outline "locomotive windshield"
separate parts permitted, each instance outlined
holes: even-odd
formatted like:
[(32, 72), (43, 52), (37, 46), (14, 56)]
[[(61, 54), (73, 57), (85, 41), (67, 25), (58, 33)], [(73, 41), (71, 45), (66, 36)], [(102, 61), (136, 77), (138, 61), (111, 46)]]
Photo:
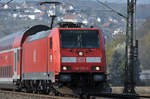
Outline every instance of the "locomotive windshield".
[(97, 30), (60, 30), (61, 46), (63, 48), (100, 48), (100, 45), (99, 34)]

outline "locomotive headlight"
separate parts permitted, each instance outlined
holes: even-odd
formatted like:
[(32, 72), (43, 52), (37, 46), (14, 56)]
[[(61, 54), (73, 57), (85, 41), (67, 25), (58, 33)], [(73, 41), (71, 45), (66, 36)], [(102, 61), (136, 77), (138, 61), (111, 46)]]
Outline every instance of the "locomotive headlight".
[(100, 70), (100, 67), (98, 67), (94, 68), (98, 71)]
[(102, 69), (98, 66), (92, 66), (91, 70), (92, 69), (94, 71), (100, 71)]
[(62, 66), (62, 70), (64, 71), (71, 70), (71, 67), (69, 66)]
[(62, 68), (64, 71), (67, 70), (67, 66), (63, 66), (63, 68)]
[(79, 56), (83, 56), (83, 52), (79, 52), (79, 54), (78, 52)]

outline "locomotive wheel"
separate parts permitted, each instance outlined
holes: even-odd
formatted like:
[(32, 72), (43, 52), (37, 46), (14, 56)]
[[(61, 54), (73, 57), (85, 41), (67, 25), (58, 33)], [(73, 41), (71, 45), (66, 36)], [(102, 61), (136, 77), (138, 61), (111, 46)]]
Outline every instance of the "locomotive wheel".
[(92, 99), (97, 99), (94, 97), (92, 97)]
[(97, 99), (95, 97), (91, 97), (87, 95), (80, 95), (80, 98), (78, 99)]
[(49, 93), (51, 90), (51, 83), (48, 81), (33, 80), (25, 80), (27, 81), (23, 81), (17, 85), (18, 89), (19, 90), (20, 90), (26, 93), (32, 93), (45, 94), (49, 94)]
[(80, 98), (78, 99), (90, 99), (90, 96), (88, 95), (80, 95)]

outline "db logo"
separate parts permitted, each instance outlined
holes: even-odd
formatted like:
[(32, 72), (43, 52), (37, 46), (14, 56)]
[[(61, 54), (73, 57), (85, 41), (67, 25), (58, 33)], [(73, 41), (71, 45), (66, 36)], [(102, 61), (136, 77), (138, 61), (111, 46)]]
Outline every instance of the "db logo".
[(34, 49), (33, 54), (33, 62), (36, 63), (36, 49)]
[(84, 57), (77, 57), (77, 62), (80, 63), (86, 62), (86, 58)]

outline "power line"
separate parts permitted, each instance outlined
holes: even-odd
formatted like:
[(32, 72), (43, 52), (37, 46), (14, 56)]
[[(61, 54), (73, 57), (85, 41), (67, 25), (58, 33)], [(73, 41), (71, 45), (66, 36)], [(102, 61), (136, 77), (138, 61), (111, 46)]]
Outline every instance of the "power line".
[[(2, 5), (0, 8), (5, 6), (6, 5), (7, 5), (13, 1), (15, 0), (9, 0), (9, 1)], [(1, 1), (2, 0), (0, 0), (0, 1)]]
[(98, 3), (106, 7), (116, 13), (120, 16), (126, 19), (127, 19), (127, 17), (121, 13), (115, 10), (106, 4), (100, 1), (101, 0), (96, 0)]

